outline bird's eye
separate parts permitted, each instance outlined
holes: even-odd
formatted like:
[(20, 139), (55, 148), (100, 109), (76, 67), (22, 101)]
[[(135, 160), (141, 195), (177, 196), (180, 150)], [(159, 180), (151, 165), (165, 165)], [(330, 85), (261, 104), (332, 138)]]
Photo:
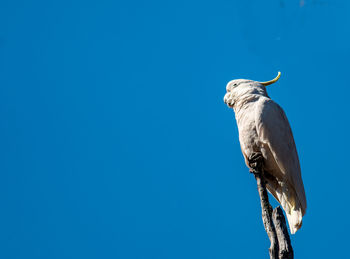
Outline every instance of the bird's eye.
[(237, 86), (239, 84), (236, 83), (232, 86)]

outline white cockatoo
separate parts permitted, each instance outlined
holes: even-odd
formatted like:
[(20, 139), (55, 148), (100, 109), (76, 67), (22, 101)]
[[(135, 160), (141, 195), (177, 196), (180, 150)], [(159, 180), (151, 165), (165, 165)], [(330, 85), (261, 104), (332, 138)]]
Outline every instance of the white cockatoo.
[(271, 81), (261, 82), (243, 79), (232, 80), (227, 84), (226, 89), (227, 93), (224, 97), (224, 101), (229, 107), (234, 109), (236, 119), (238, 127), (241, 149), (248, 167), (249, 167), (249, 159), (253, 153), (261, 153), (263, 158), (263, 168), (267, 189), (277, 200), (282, 206), (286, 213), (291, 233), (293, 234), (302, 226), (302, 218), (306, 210), (306, 198), (303, 184), (298, 156), (294, 140), (290, 126), (286, 116), (282, 108), (269, 97), (266, 91), (266, 86), (276, 82), (280, 76), (280, 71), (277, 77)]

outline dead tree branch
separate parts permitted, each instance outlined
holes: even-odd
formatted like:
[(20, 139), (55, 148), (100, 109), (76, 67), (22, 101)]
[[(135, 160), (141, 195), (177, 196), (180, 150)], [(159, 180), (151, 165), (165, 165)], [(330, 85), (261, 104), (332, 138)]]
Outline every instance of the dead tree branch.
[(293, 259), (294, 256), (290, 238), (288, 232), (288, 231), (282, 209), (279, 206), (273, 210), (272, 217), (273, 221), (276, 231), (279, 247), (279, 259)]
[(262, 217), (264, 226), (271, 243), (269, 250), (270, 258), (271, 259), (278, 259), (278, 241), (276, 231), (273, 223), (272, 216), (272, 209), (270, 205), (268, 200), (268, 196), (264, 180), (261, 175), (261, 172), (258, 172), (254, 174), (257, 182), (258, 190), (260, 198), (262, 211)]
[(261, 203), (263, 223), (271, 244), (269, 249), (270, 259), (293, 259), (293, 251), (284, 216), (282, 211), (280, 207), (277, 207), (273, 212), (269, 201), (262, 169), (263, 162), (263, 158), (261, 153), (254, 153), (249, 159), (249, 163), (251, 170), (254, 175), (257, 182), (257, 186), (260, 199)]

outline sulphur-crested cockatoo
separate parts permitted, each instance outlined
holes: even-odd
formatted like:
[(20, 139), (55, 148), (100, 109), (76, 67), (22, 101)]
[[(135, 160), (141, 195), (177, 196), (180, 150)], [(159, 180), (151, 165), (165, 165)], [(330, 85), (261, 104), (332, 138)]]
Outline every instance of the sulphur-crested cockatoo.
[(282, 206), (286, 213), (291, 233), (293, 234), (302, 226), (302, 218), (306, 210), (306, 199), (296, 147), (290, 126), (286, 116), (281, 107), (268, 96), (265, 86), (275, 83), (280, 78), (280, 71), (276, 78), (267, 82), (260, 82), (243, 79), (231, 80), (226, 87), (227, 92), (223, 100), (229, 107), (234, 109), (236, 119), (238, 127), (241, 149), (248, 167), (249, 167), (249, 159), (253, 153), (261, 153), (263, 158), (263, 168), (267, 189), (277, 200)]

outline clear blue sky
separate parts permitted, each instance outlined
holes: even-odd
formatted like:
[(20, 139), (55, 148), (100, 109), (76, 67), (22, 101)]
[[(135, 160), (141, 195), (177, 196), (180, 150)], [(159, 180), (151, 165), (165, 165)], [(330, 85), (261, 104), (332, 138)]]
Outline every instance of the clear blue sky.
[(349, 193), (349, 113), (350, 1), (333, 0), (217, 1), (31, 1), (2, 0), (0, 4), (0, 153), (0, 258), (18, 258), (116, 258), (120, 259), (267, 258), (268, 240), (262, 224), (260, 206), (254, 178), (248, 172), (240, 150), (234, 114), (223, 102), (226, 83), (231, 79), (246, 78), (262, 81), (271, 80), (280, 69), (282, 76), (278, 83), (268, 88), (270, 96), (284, 108), (292, 126), (300, 158), (308, 205), (303, 227), (292, 238), (296, 258), (345, 258), (349, 253), (343, 248), (348, 246), (350, 202)]

